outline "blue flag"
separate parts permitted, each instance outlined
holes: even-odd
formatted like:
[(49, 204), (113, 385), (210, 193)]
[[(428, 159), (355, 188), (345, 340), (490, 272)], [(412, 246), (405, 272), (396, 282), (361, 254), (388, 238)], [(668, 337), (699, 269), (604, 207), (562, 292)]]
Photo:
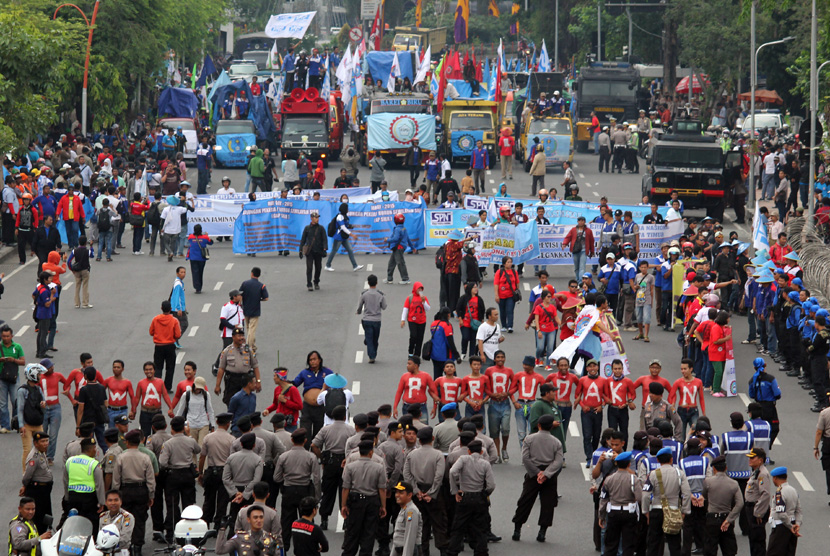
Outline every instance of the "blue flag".
[(200, 75), (195, 84), (195, 88), (199, 88), (206, 85), (207, 77), (213, 75), (217, 71), (212, 59), (209, 55), (206, 55), (203, 64)]

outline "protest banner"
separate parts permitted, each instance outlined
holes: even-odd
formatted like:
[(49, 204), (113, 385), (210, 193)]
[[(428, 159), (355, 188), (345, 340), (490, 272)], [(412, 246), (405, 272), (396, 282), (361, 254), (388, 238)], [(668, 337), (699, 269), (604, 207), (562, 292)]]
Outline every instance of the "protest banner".
[(308, 28), (317, 12), (312, 10), (311, 12), (289, 13), (285, 13), (271, 16), (265, 27), (264, 33), (271, 38), (289, 38), (302, 39), (305, 35)]
[(367, 121), (367, 141), (369, 151), (407, 149), (412, 145), (413, 140), (418, 139), (421, 149), (432, 150), (436, 149), (435, 130), (435, 117), (428, 114), (408, 114), (382, 113), (372, 115)]
[(465, 231), (468, 226), (469, 217), (479, 218), (476, 210), (455, 209), (430, 209), (425, 211), (426, 213), (425, 217), (427, 224), (427, 230), (426, 247), (436, 247), (444, 244), (452, 231), (457, 230)]
[(539, 253), (538, 229), (534, 221), (515, 226), (508, 223), (482, 229), (482, 247), (478, 258), (481, 265), (488, 264), (502, 264), (503, 257), (508, 256), (512, 258), (514, 265), (530, 261), (537, 257)]

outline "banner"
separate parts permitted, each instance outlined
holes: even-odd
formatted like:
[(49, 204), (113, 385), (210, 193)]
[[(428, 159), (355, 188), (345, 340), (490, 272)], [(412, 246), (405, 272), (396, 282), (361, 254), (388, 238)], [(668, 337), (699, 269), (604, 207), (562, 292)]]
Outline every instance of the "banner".
[(417, 139), (422, 150), (436, 150), (435, 131), (435, 117), (428, 114), (406, 114), (382, 113), (374, 114), (367, 119), (368, 150), (397, 150), (410, 148), (413, 140)]
[(513, 260), (514, 265), (531, 261), (538, 257), (539, 251), (538, 229), (535, 222), (528, 222), (517, 226), (500, 224), (494, 227), (488, 227), (481, 230), (483, 244), (478, 257), (483, 266), (487, 264), (502, 264), (503, 256), (510, 256)]
[[(310, 222), (310, 213), (316, 211), (320, 214), (320, 224), (325, 229), (338, 212), (338, 204), (325, 201), (306, 201), (290, 199), (275, 198), (246, 203), (236, 219), (234, 227), (233, 247), (234, 253), (258, 253), (283, 250), (298, 251), (303, 230)], [(424, 248), (423, 208), (421, 204), (406, 202), (350, 204), (349, 216), (352, 227), (352, 246), (355, 252), (388, 253), (387, 239), (391, 237), (396, 213), (406, 216), (405, 226), (412, 242), (418, 250)], [(330, 248), (334, 239), (327, 236)]]
[[(599, 203), (594, 203), (571, 201), (549, 201), (544, 205), (545, 209), (545, 216), (552, 225), (563, 224), (576, 224), (578, 217), (583, 216), (589, 224), (599, 216)], [(499, 216), (499, 210), (504, 206), (508, 206), (512, 214), (516, 202), (522, 202), (525, 214), (535, 218), (536, 208), (540, 203), (538, 199), (505, 198), (493, 197), (488, 207), (489, 214), (488, 218), (495, 221)], [(650, 206), (642, 205), (615, 205), (611, 206), (614, 210), (631, 211), (634, 222), (642, 222), (645, 216), (650, 214)], [(658, 207), (658, 213), (665, 217), (670, 207)]]
[[(467, 233), (468, 222), (470, 217), (478, 218), (478, 210), (453, 209), (430, 209), (425, 211), (426, 215), (427, 228), (426, 247), (437, 247), (443, 245), (447, 240), (449, 235), (452, 231), (457, 229)], [(477, 249), (477, 256), (480, 256), (480, 249)]]
[(271, 38), (289, 38), (302, 39), (316, 14), (316, 10), (312, 12), (287, 13), (276, 15), (272, 15), (265, 27), (265, 34)]

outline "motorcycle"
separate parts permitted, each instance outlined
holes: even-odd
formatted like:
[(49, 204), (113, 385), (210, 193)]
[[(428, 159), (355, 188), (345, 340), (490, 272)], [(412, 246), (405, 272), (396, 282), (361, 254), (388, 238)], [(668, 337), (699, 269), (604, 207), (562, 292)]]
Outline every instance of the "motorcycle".
[[(98, 533), (96, 540), (92, 540), (93, 525), (88, 519), (79, 515), (72, 515), (66, 519), (61, 529), (48, 539), (40, 541), (41, 556), (126, 556), (127, 550), (119, 548), (120, 536), (118, 529), (115, 525), (108, 525), (102, 528)], [(47, 524), (51, 529), (51, 523), (47, 519)]]
[(154, 540), (167, 546), (155, 550), (154, 553), (162, 553), (180, 556), (189, 555), (200, 556), (205, 554), (204, 544), (208, 540), (217, 536), (217, 531), (209, 528), (207, 523), (201, 519), (203, 514), (201, 507), (194, 504), (182, 509), (181, 518), (176, 524), (174, 530), (174, 535), (175, 542), (168, 542), (162, 533), (158, 531), (154, 532)]

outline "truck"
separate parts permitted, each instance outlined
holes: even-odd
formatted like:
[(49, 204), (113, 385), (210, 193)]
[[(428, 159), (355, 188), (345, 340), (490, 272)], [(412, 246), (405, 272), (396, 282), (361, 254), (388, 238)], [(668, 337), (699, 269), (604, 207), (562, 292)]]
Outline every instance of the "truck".
[(706, 209), (707, 216), (722, 222), (724, 210), (731, 201), (733, 185), (740, 179), (743, 164), (741, 152), (735, 151), (724, 152), (713, 134), (702, 134), (703, 127), (700, 120), (676, 120), (672, 133), (663, 135), (655, 141), (646, 160), (647, 168), (642, 180), (642, 196), (648, 196), (652, 203), (665, 204), (675, 190), (686, 209)]
[(330, 100), (322, 98), (316, 88), (311, 88), (304, 90), (297, 88), (284, 98), (280, 108), (281, 151), (283, 158), (287, 155), (295, 157), (302, 151), (306, 153), (306, 157), (314, 163), (321, 159), (327, 168), (329, 157), (330, 121)]
[(494, 165), (496, 155), (498, 111), (499, 105), (497, 101), (477, 100), (453, 100), (444, 102), (442, 113), (442, 120), (444, 124), (444, 136), (442, 142), (444, 154), (451, 165), (459, 162), (468, 163), (477, 142), (482, 140), (484, 147), (489, 151), (489, 166)]
[[(432, 113), (432, 103), (428, 94), (405, 92), (392, 94), (380, 89), (358, 100), (362, 110), (359, 116), (359, 131), (356, 143), (357, 150), (360, 154), (361, 164), (366, 165), (375, 151), (380, 151), (390, 162), (394, 159), (402, 163), (413, 138), (417, 135), (419, 139), (419, 146), (424, 154), (436, 148), (434, 128), (435, 122)], [(432, 130), (429, 137), (422, 131), (427, 128)]]
[(593, 136), (591, 129), (591, 112), (595, 112), (599, 120), (601, 126), (609, 125), (612, 119), (620, 123), (626, 120), (633, 123), (638, 117), (640, 90), (640, 76), (638, 70), (625, 63), (597, 62), (590, 66), (581, 68), (576, 87), (576, 110), (574, 116), (576, 120), (576, 149), (580, 152), (587, 152)]
[(433, 29), (408, 26), (402, 27), (396, 27), (392, 47), (393, 51), (425, 51), (428, 45), (431, 47), (431, 52), (435, 55), (446, 46), (447, 28), (443, 27)]
[(525, 171), (529, 172), (532, 164), (531, 152), (534, 142), (534, 138), (539, 138), (539, 146), (544, 149), (546, 157), (546, 167), (562, 167), (563, 162), (572, 163), (574, 155), (574, 145), (572, 123), (568, 113), (558, 115), (542, 117), (530, 116), (522, 125), (520, 134), (516, 144), (516, 158), (524, 165)]

